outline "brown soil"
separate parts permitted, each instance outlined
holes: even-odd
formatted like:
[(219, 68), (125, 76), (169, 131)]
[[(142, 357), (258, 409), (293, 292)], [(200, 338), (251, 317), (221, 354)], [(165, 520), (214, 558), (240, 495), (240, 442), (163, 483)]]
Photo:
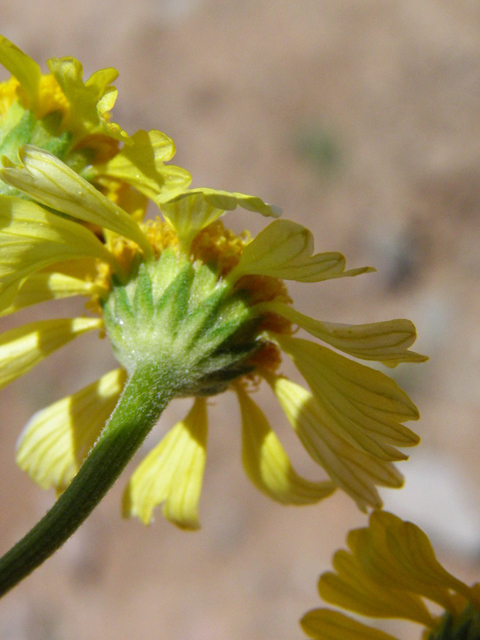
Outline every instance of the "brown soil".
[[(412, 317), (419, 330), (418, 350), (432, 356), (428, 365), (402, 366), (393, 374), (423, 410), (417, 429), (424, 441), (413, 457), (417, 471), (412, 500), (397, 507), (429, 530), (447, 567), (469, 582), (480, 575), (480, 508), (478, 504), (480, 428), (480, 352), (478, 279), (480, 275), (480, 9), (477, 2), (354, 0), (243, 0), (151, 0), (57, 1), (0, 0), (1, 32), (38, 60), (71, 54), (83, 61), (87, 74), (105, 65), (118, 67), (120, 96), (114, 117), (128, 130), (160, 128), (174, 138), (178, 151), (175, 161), (193, 172), (194, 184), (257, 194), (283, 207), (285, 215), (313, 229), (318, 249), (344, 251), (351, 266), (375, 265), (379, 273), (318, 286), (318, 298), (303, 286), (290, 287), (301, 311), (329, 320), (359, 323), (397, 317)], [(296, 621), (307, 609), (319, 605), (315, 582), (350, 527), (365, 524), (364, 516), (340, 493), (314, 508), (281, 508), (252, 489), (240, 466), (240, 428), (224, 412), (235, 400), (227, 395), (212, 403), (208, 462), (201, 511), (203, 530), (185, 534), (159, 518), (150, 528), (119, 518), (123, 478), (84, 526), (60, 552), (6, 598), (0, 607), (0, 637), (6, 640), (76, 640), (85, 639), (279, 640), (303, 637)], [(2, 392), (0, 540), (4, 551), (47, 510), (54, 497), (34, 486), (14, 464), (14, 445), (20, 429), (34, 411), (96, 379), (112, 363), (106, 344), (83, 337)], [(301, 471), (316, 476), (267, 393), (261, 398)], [(145, 446), (145, 452), (188, 406), (186, 402), (171, 407)], [(234, 228), (260, 229), (262, 222), (246, 211), (229, 216)], [(418, 637), (419, 630), (383, 624), (382, 629), (397, 629), (404, 639)], [(427, 486), (438, 471), (447, 481)], [(50, 317), (50, 307), (38, 310), (36, 317)], [(59, 304), (59, 313), (71, 313), (72, 306)]]

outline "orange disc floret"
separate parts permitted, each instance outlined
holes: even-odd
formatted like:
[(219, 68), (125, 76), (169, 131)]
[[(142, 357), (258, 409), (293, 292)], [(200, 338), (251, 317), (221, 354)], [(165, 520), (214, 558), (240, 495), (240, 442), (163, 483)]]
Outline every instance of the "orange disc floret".
[(244, 232), (240, 237), (230, 230), (225, 228), (222, 222), (218, 220), (198, 233), (192, 244), (191, 251), (193, 258), (201, 261), (202, 263), (216, 266), (218, 278), (224, 277), (237, 265), (241, 255), (245, 246), (250, 240), (250, 233)]

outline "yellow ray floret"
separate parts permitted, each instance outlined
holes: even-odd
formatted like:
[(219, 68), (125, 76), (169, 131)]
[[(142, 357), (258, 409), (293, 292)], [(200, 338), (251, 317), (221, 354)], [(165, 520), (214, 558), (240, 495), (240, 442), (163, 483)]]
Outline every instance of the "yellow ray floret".
[(29, 306), (50, 300), (59, 299), (75, 296), (85, 296), (90, 297), (101, 292), (99, 288), (95, 283), (87, 281), (61, 273), (45, 271), (39, 273), (35, 273), (27, 278), (22, 284), (11, 305), (7, 308), (0, 312), (0, 316), (9, 315)]
[(124, 370), (117, 369), (105, 375), (98, 381), (36, 413), (27, 424), (19, 438), (17, 446), (17, 463), (25, 471), (44, 489), (54, 487), (57, 492), (64, 491), (78, 471), (91, 448), (99, 436), (106, 421), (116, 405), (126, 378)]
[(302, 618), (302, 626), (304, 630), (309, 637), (316, 638), (323, 640), (397, 640), (393, 636), (378, 629), (375, 629), (356, 620), (350, 618), (339, 612), (325, 609), (318, 609), (309, 612)]
[(324, 409), (326, 419), (332, 429), (361, 450), (386, 460), (397, 460), (406, 458), (393, 445), (412, 446), (418, 443), (418, 437), (401, 423), (407, 420), (416, 420), (419, 416), (418, 410), (404, 391), (400, 389), (396, 382), (384, 374), (346, 358), (316, 343), (286, 336), (276, 336), (283, 351), (289, 355), (310, 386), (314, 396)]
[(68, 214), (75, 218), (103, 227), (134, 241), (144, 250), (147, 255), (151, 255), (151, 248), (136, 221), (84, 179), (53, 155), (45, 151), (26, 144), (19, 153), (24, 166), (19, 169), (11, 165), (1, 171), (0, 176), (7, 183), (21, 190), (43, 204)]
[(193, 240), (200, 231), (215, 221), (226, 212), (241, 207), (247, 210), (260, 213), (268, 217), (280, 215), (278, 210), (257, 197), (239, 193), (233, 193), (205, 188), (180, 191), (176, 194), (168, 194), (168, 199), (164, 197), (157, 198), (157, 202), (165, 218), (177, 234), (183, 247), (188, 251)]
[(343, 608), (354, 610), (358, 613), (367, 616), (385, 618), (405, 618), (429, 626), (433, 623), (433, 619), (426, 606), (417, 594), (411, 593), (403, 593), (395, 589), (385, 589), (381, 584), (371, 579), (363, 570), (357, 559), (351, 554), (344, 550), (340, 550), (335, 553), (332, 563), (336, 573), (330, 572), (323, 574), (319, 586), (321, 597), (328, 602), (333, 603)]
[[(347, 539), (349, 550), (338, 550), (333, 557), (333, 570), (322, 574), (319, 581), (319, 591), (322, 598), (332, 604), (365, 616), (377, 618), (399, 618), (417, 623), (425, 627), (424, 638), (436, 639), (477, 637), (476, 631), (480, 620), (479, 584), (468, 586), (444, 569), (436, 558), (428, 537), (413, 523), (405, 522), (389, 512), (375, 511), (371, 514), (368, 527), (352, 530)], [(352, 619), (342, 613), (325, 609), (317, 609), (306, 614), (300, 623), (309, 637), (318, 639), (343, 640), (347, 638), (363, 638), (367, 640), (395, 640), (395, 638)], [(439, 615), (430, 611), (425, 600), (430, 600), (443, 608), (444, 612)]]
[(165, 166), (164, 163), (171, 159), (175, 153), (175, 147), (173, 141), (161, 131), (153, 130), (148, 132), (141, 130), (131, 136), (132, 144), (125, 147), (105, 164), (97, 164), (93, 169), (95, 174), (108, 176), (129, 184), (149, 198), (153, 199), (164, 191), (174, 190), (188, 187), (191, 181), (191, 174), (183, 168), (172, 165)]
[(287, 220), (279, 220), (272, 223), (257, 235), (245, 249), (237, 266), (230, 275), (231, 280), (238, 279), (241, 275), (252, 274), (261, 275), (303, 282), (317, 282), (333, 278), (359, 275), (375, 270), (369, 267), (345, 271), (345, 258), (337, 252), (330, 252), (313, 255), (314, 245), (312, 233), (300, 224)]
[(381, 582), (386, 579), (392, 588), (411, 590), (439, 604), (449, 610), (456, 606), (450, 590), (458, 592), (468, 598), (471, 597), (471, 589), (444, 569), (438, 561), (428, 537), (416, 526), (392, 515), (379, 512), (371, 515), (369, 528), (353, 530), (349, 534), (347, 542), (354, 555), (362, 557), (362, 567), (373, 579)]
[(0, 63), (18, 80), (28, 97), (34, 109), (38, 104), (41, 71), (39, 65), (10, 41), (5, 37), (0, 35)]
[(397, 488), (403, 485), (402, 476), (391, 463), (360, 451), (339, 434), (337, 429), (331, 427), (322, 407), (306, 389), (282, 376), (264, 372), (265, 377), (271, 386), (288, 420), (308, 453), (316, 463), (323, 467), (335, 484), (353, 498), (361, 510), (365, 510), (368, 506), (379, 507), (382, 503), (375, 485)]
[(103, 326), (103, 321), (98, 318), (78, 318), (74, 319), (59, 319), (34, 322), (0, 334), (0, 389), (28, 371), (53, 352), (77, 337), (88, 331), (99, 329)]
[(118, 72), (112, 68), (96, 71), (84, 84), (83, 79), (83, 68), (80, 62), (74, 58), (68, 57), (64, 58), (51, 58), (47, 63), (50, 70), (68, 101), (70, 108), (69, 118), (73, 130), (76, 123), (81, 123), (83, 129), (90, 133), (102, 130), (111, 137), (127, 144), (131, 143), (129, 136), (118, 124), (109, 122), (107, 114), (114, 107), (118, 92), (111, 84), (118, 76)]
[(260, 490), (273, 499), (284, 504), (313, 504), (331, 495), (336, 486), (331, 482), (311, 482), (298, 475), (293, 468), (287, 455), (280, 442), (270, 426), (264, 414), (239, 384), (236, 388), (242, 415), (242, 457), (245, 470), (252, 483)]
[(416, 341), (416, 332), (415, 327), (411, 321), (404, 319), (398, 319), (382, 322), (358, 325), (354, 325), (324, 322), (310, 318), (300, 313), (292, 307), (280, 302), (269, 302), (258, 305), (258, 310), (277, 314), (285, 318), (311, 334), (341, 351), (360, 359), (378, 361), (388, 365), (396, 365), (402, 362), (425, 362), (428, 358), (423, 355), (407, 350)]
[(47, 211), (33, 202), (11, 197), (1, 197), (0, 202), (0, 243), (1, 249), (0, 272), (0, 310), (10, 306), (23, 280), (32, 274), (50, 265), (74, 258), (94, 257), (116, 266), (117, 260), (94, 235), (84, 227)]
[(206, 458), (207, 428), (206, 399), (196, 398), (192, 408), (185, 419), (174, 426), (157, 446), (151, 451), (134, 472), (124, 493), (123, 512), (126, 517), (137, 516), (147, 525), (152, 521), (154, 508), (163, 502), (163, 515), (182, 528), (191, 529), (199, 529), (198, 508)]
[[(130, 144), (130, 139), (127, 133), (117, 124), (110, 122), (109, 112), (113, 107), (118, 93), (111, 83), (119, 75), (115, 69), (106, 69), (95, 72), (84, 84), (82, 64), (77, 60), (70, 57), (48, 60), (48, 65), (52, 75), (42, 75), (39, 65), (6, 38), (0, 35), (0, 61), (18, 81), (23, 93), (20, 97), (24, 99), (27, 107), (39, 117), (43, 117), (50, 110), (61, 109), (64, 117), (64, 123), (74, 135), (74, 142), (85, 135), (93, 133), (103, 133), (114, 139)], [(56, 95), (54, 102), (50, 99)]]

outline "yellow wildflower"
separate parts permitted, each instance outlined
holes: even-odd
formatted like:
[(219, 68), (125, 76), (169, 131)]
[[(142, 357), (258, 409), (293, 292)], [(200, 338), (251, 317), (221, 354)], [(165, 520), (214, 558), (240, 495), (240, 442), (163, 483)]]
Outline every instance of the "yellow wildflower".
[[(263, 493), (284, 504), (314, 504), (340, 486), (364, 509), (381, 505), (376, 486), (400, 487), (403, 479), (392, 462), (408, 457), (397, 448), (415, 445), (419, 438), (401, 423), (419, 418), (417, 408), (391, 378), (321, 345), (292, 335), (295, 325), (345, 354), (394, 366), (401, 362), (420, 362), (426, 358), (408, 350), (415, 339), (415, 328), (408, 319), (355, 326), (316, 321), (293, 309), (283, 280), (311, 283), (369, 272), (370, 268), (345, 270), (345, 258), (336, 252), (314, 254), (312, 233), (301, 225), (288, 220), (274, 220), (254, 240), (228, 232), (218, 218), (238, 207), (276, 217), (279, 212), (256, 197), (207, 189), (182, 189), (155, 197), (164, 219), (139, 223), (51, 153), (28, 145), (19, 150), (23, 166), (7, 165), (0, 175), (5, 182), (31, 198), (0, 197), (0, 313), (4, 315), (46, 300), (75, 295), (86, 296), (100, 317), (39, 321), (5, 333), (0, 338), (0, 385), (5, 386), (64, 344), (90, 330), (106, 331), (121, 366), (82, 390), (35, 414), (23, 432), (18, 445), (17, 462), (43, 487), (63, 491), (77, 473), (121, 395), (124, 384), (142, 362), (151, 363), (160, 384), (165, 371), (175, 382), (172, 395), (195, 398), (190, 413), (151, 451), (132, 476), (124, 495), (124, 513), (150, 523), (155, 506), (164, 503), (164, 515), (181, 527), (198, 527), (198, 505), (206, 456), (207, 434), (207, 397), (232, 389), (238, 397), (242, 422), (243, 463), (248, 477)], [(331, 481), (310, 482), (297, 474), (267, 419), (247, 391), (261, 379), (266, 380), (310, 457), (327, 471)], [(309, 391), (278, 373), (281, 350), (291, 358), (310, 387)], [(101, 238), (91, 231), (102, 228)]]
[[(119, 73), (114, 69), (103, 69), (96, 72), (84, 83), (82, 64), (73, 57), (52, 58), (46, 62), (51, 73), (42, 75), (39, 65), (6, 38), (0, 35), (0, 61), (13, 75), (8, 81), (0, 84), (0, 157), (5, 156), (12, 162), (18, 162), (18, 149), (26, 143), (49, 151), (86, 179), (91, 182), (111, 199), (139, 219), (143, 217), (148, 199), (170, 189), (189, 186), (191, 175), (184, 169), (164, 163), (171, 159), (175, 152), (173, 141), (160, 131), (139, 131), (130, 137), (118, 124), (111, 121), (110, 114), (117, 97), (117, 91), (112, 83)], [(0, 194), (21, 196), (21, 192), (0, 181)]]
[[(370, 515), (369, 527), (353, 530), (349, 533), (347, 541), (350, 551), (340, 550), (335, 553), (333, 560), (334, 572), (323, 573), (319, 581), (319, 593), (325, 601), (364, 616), (376, 618), (400, 618), (420, 624), (424, 629), (422, 636), (423, 640), (477, 640), (480, 636), (480, 582), (470, 587), (445, 570), (436, 558), (428, 537), (414, 524), (407, 522), (388, 512), (375, 511)], [(300, 622), (307, 635), (318, 640), (396, 640), (392, 635), (364, 624), (338, 611), (327, 609), (315, 609), (306, 614)], [(431, 612), (425, 603), (425, 599), (440, 606), (443, 612), (439, 614)]]

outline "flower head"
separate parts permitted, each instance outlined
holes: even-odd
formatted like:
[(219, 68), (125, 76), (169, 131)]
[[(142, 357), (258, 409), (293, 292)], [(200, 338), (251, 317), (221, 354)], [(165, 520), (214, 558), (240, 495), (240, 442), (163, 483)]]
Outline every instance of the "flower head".
[[(392, 379), (319, 344), (292, 336), (294, 324), (343, 353), (388, 364), (423, 361), (424, 357), (408, 350), (415, 338), (414, 327), (407, 319), (355, 326), (315, 321), (293, 308), (283, 280), (311, 283), (366, 273), (370, 268), (346, 270), (343, 256), (334, 252), (314, 254), (312, 234), (294, 221), (274, 220), (254, 239), (227, 231), (219, 218), (237, 206), (272, 217), (279, 212), (256, 197), (205, 189), (181, 190), (156, 199), (164, 219), (139, 223), (55, 156), (28, 145), (19, 151), (23, 165), (2, 170), (3, 181), (30, 196), (31, 200), (3, 196), (0, 200), (0, 314), (5, 315), (41, 301), (75, 295), (86, 296), (97, 317), (40, 321), (3, 334), (0, 340), (0, 379), (2, 387), (27, 371), (54, 350), (89, 330), (106, 331), (121, 366), (84, 389), (34, 415), (19, 440), (18, 463), (43, 487), (66, 488), (95, 442), (120, 395), (125, 379), (134, 372), (140, 360), (148, 360), (177, 373), (176, 395), (194, 397), (192, 409), (147, 456), (134, 473), (124, 495), (124, 513), (150, 522), (154, 507), (164, 502), (164, 515), (182, 527), (198, 527), (198, 504), (206, 455), (207, 433), (207, 398), (231, 388), (238, 397), (242, 421), (243, 463), (250, 480), (264, 493), (284, 504), (316, 503), (340, 486), (363, 508), (381, 505), (376, 485), (399, 487), (403, 481), (392, 462), (407, 458), (397, 447), (416, 445), (418, 437), (401, 423), (419, 417), (416, 407)], [(248, 392), (261, 378), (267, 381), (309, 455), (327, 472), (331, 480), (313, 482), (298, 476), (266, 417)], [(278, 373), (281, 350), (291, 358), (308, 383), (311, 392)]]
[[(73, 57), (54, 58), (47, 61), (50, 73), (42, 74), (39, 65), (6, 38), (0, 35), (0, 61), (13, 75), (8, 81), (0, 84), (0, 157), (4, 156), (14, 163), (18, 162), (18, 151), (23, 144), (32, 144), (53, 154), (129, 212), (141, 218), (145, 211), (148, 197), (155, 196), (170, 189), (189, 186), (191, 175), (182, 168), (163, 164), (173, 157), (175, 148), (172, 140), (159, 131), (139, 131), (130, 137), (118, 124), (111, 121), (110, 114), (117, 97), (117, 91), (112, 83), (119, 73), (113, 68), (99, 70), (84, 82), (82, 64)], [(19, 190), (0, 182), (0, 194), (22, 196)]]
[[(414, 524), (407, 522), (388, 512), (375, 511), (370, 515), (369, 527), (353, 530), (349, 534), (347, 540), (350, 551), (340, 550), (335, 553), (333, 560), (334, 572), (323, 573), (319, 581), (319, 591), (322, 598), (328, 602), (361, 615), (376, 618), (400, 618), (420, 624), (425, 628), (422, 637), (426, 640), (475, 640), (480, 637), (480, 583), (469, 587), (444, 569), (437, 559), (428, 537)], [(362, 623), (338, 611), (327, 609), (315, 609), (303, 616), (301, 624), (308, 636), (320, 640), (344, 640), (361, 638), (367, 640), (396, 640), (393, 636)], [(442, 614), (432, 613), (426, 605), (425, 600), (431, 601), (443, 609)]]

